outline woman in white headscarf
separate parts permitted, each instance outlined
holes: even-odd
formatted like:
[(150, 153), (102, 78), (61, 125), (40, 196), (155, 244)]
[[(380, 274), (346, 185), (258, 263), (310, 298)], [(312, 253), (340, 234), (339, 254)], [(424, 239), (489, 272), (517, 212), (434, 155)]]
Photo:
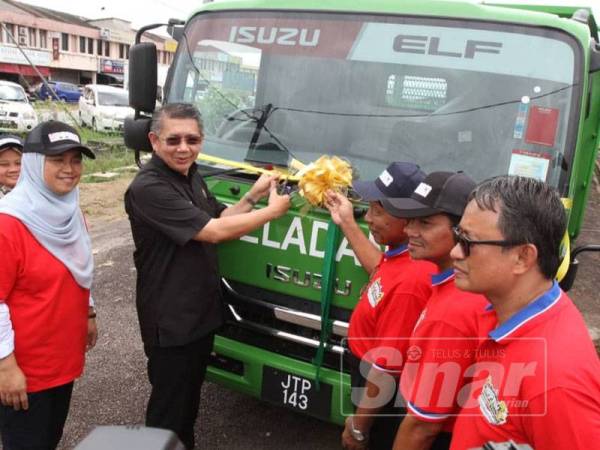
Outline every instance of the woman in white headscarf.
[(75, 129), (61, 122), (49, 121), (39, 125), (30, 132), (24, 143), (20, 178), (15, 188), (0, 201), (0, 432), (4, 449), (55, 449), (60, 439), (68, 412), (74, 380), (82, 374), (86, 350), (95, 346), (97, 334), (93, 304), (90, 296), (93, 268), (91, 243), (79, 205), (78, 185), (82, 171), (82, 155), (94, 158), (92, 151), (82, 145)]

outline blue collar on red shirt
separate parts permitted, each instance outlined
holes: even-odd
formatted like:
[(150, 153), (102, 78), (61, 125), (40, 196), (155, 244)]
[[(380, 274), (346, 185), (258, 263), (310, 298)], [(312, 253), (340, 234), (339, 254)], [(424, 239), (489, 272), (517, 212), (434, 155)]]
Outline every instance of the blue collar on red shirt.
[(385, 258), (390, 258), (404, 253), (408, 251), (408, 244), (403, 244), (399, 246), (392, 249), (390, 249), (384, 253)]
[[(557, 282), (554, 280), (552, 287), (539, 297), (513, 315), (505, 322), (489, 333), (490, 338), (497, 342), (505, 338), (523, 325), (539, 315), (547, 311), (559, 301), (562, 292)], [(486, 309), (491, 309), (491, 304)]]
[(438, 274), (431, 275), (431, 278), (432, 286), (437, 286), (442, 284), (454, 278), (454, 268), (450, 268)]

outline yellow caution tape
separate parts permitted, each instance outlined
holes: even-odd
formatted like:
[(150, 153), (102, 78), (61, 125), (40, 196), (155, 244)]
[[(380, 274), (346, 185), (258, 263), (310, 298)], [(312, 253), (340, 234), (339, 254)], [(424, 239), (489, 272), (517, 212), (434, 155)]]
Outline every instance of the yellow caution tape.
[(254, 166), (254, 165), (217, 157), (200, 153), (196, 159), (216, 164), (224, 165), (228, 167), (237, 168), (250, 173), (269, 174), (279, 173), (281, 179), (284, 179), (292, 181), (298, 181), (300, 178), (292, 174), (288, 171), (280, 168), (270, 170)]
[[(556, 278), (560, 282), (566, 275), (569, 269), (570, 263), (570, 240), (568, 232), (568, 228), (564, 235), (560, 245), (560, 251), (562, 255), (562, 260), (557, 271)], [(568, 214), (569, 214), (572, 207), (573, 202), (571, 198), (562, 198), (561, 200)]]

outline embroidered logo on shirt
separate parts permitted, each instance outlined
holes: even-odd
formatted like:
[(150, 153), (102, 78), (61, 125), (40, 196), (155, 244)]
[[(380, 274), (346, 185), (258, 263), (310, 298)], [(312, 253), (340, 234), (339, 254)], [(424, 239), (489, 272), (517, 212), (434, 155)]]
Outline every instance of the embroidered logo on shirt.
[(483, 387), (478, 399), (481, 412), (489, 423), (496, 425), (502, 425), (506, 423), (508, 412), (506, 404), (504, 401), (500, 401), (498, 397), (498, 390), (494, 388), (491, 375), (487, 379)]
[(377, 305), (382, 299), (384, 295), (383, 289), (381, 283), (381, 278), (378, 278), (371, 283), (367, 291), (367, 295), (369, 302), (372, 307), (376, 307)]

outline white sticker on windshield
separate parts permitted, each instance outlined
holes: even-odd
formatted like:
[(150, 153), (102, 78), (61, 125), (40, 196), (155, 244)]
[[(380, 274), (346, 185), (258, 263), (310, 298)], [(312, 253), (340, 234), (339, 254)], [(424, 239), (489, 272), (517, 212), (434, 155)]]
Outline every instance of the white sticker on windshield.
[(470, 130), (465, 130), (463, 131), (459, 131), (458, 134), (458, 142), (461, 143), (468, 142), (472, 142), (472, 131)]
[(390, 173), (386, 170), (384, 170), (379, 177), (379, 178), (386, 187), (387, 187), (393, 182), (393, 178)]
[(427, 197), (430, 192), (431, 192), (432, 188), (431, 186), (425, 183), (421, 182), (417, 187), (414, 192), (415, 193), (423, 197)]
[(551, 156), (545, 153), (532, 152), (520, 149), (516, 149), (512, 151), (511, 159), (508, 171), (508, 175), (515, 175), (533, 178), (542, 181), (546, 181)]

